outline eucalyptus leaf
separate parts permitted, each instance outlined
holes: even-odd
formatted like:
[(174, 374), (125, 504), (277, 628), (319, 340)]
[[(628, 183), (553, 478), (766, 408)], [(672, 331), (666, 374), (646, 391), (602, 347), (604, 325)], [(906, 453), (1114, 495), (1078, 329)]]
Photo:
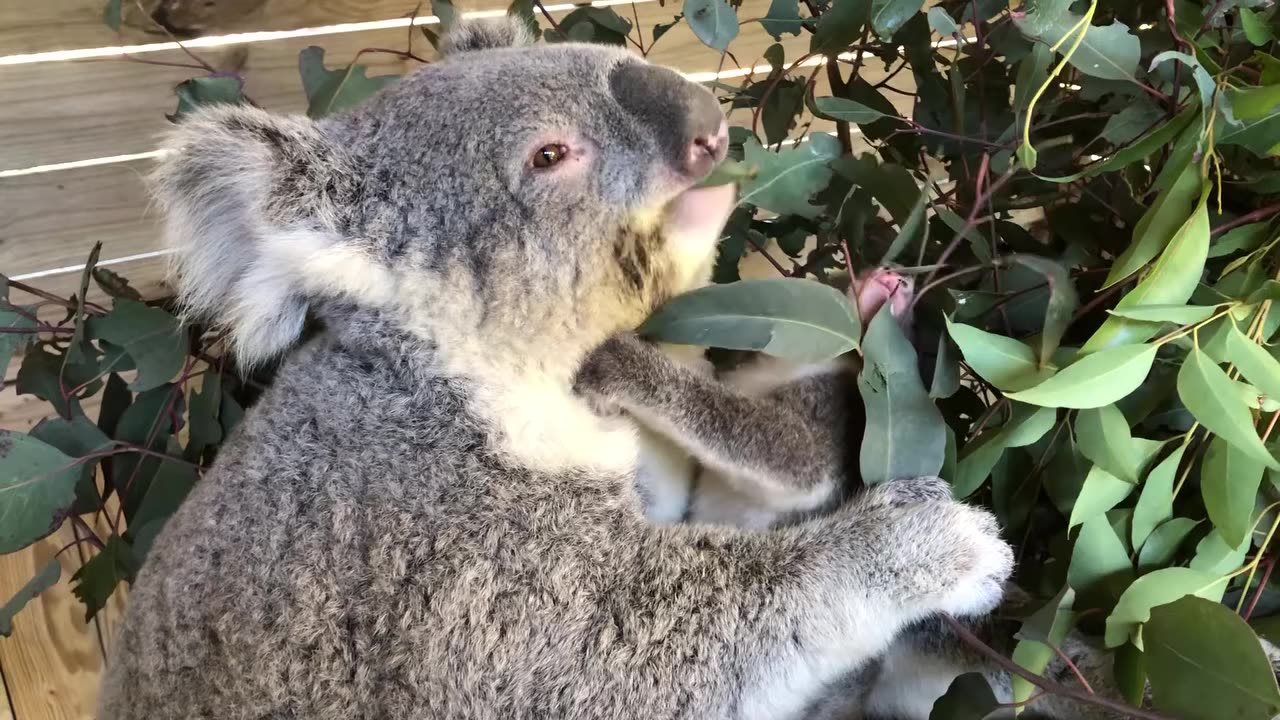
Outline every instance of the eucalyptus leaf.
[(854, 101), (835, 97), (823, 97), (815, 99), (814, 104), (818, 114), (829, 119), (859, 124), (871, 123), (890, 116), (875, 109)]
[(1141, 385), (1154, 362), (1157, 347), (1145, 345), (1127, 345), (1105, 349), (1083, 357), (1032, 388), (1008, 394), (1010, 399), (1043, 406), (1081, 409), (1094, 408), (1113, 403), (1128, 395)]
[(1052, 374), (1052, 369), (1041, 369), (1032, 349), (1020, 341), (980, 330), (972, 326), (953, 322), (947, 317), (946, 323), (949, 334), (963, 353), (966, 363), (984, 379), (999, 389), (1009, 392), (1014, 392), (1037, 386)]
[(657, 310), (639, 329), (640, 334), (658, 341), (698, 346), (757, 351), (802, 362), (818, 362), (831, 359), (859, 347), (860, 326), (852, 307), (840, 292), (829, 286), (812, 281), (786, 278), (766, 278), (704, 287), (675, 297)]
[(1118, 317), (1149, 322), (1165, 322), (1181, 325), (1191, 325), (1206, 320), (1221, 309), (1217, 306), (1205, 306), (1173, 304), (1169, 305), (1148, 305), (1123, 308), (1116, 307), (1107, 312)]
[(41, 570), (19, 589), (17, 593), (0, 607), (0, 637), (8, 637), (12, 635), (13, 629), (13, 619), (27, 604), (41, 593), (53, 587), (61, 577), (61, 566), (58, 560), (54, 558), (45, 564)]
[(371, 96), (398, 80), (397, 76), (390, 75), (366, 77), (366, 65), (352, 64), (338, 70), (329, 70), (324, 63), (324, 49), (317, 46), (309, 46), (299, 53), (299, 69), (308, 103), (307, 113), (309, 117), (319, 118), (359, 105)]
[(762, 27), (776, 40), (781, 40), (784, 34), (800, 35), (804, 23), (799, 13), (799, 0), (773, 0), (765, 17), (761, 19)]
[(1252, 525), (1251, 520), (1255, 497), (1260, 486), (1265, 467), (1263, 463), (1228, 443), (1221, 437), (1214, 437), (1210, 443), (1201, 467), (1201, 492), (1209, 518), (1226, 542), (1232, 546), (1237, 546), (1245, 541)]
[(1113, 508), (1132, 493), (1134, 486), (1119, 479), (1095, 465), (1089, 472), (1071, 510), (1068, 526), (1072, 527), (1081, 524), (1092, 518), (1101, 516)]
[(1133, 574), (1133, 568), (1126, 549), (1105, 515), (1095, 515), (1082, 523), (1072, 553), (1068, 574), (1068, 585), (1079, 595), (1107, 593), (1109, 587), (1121, 590), (1126, 587)]
[(921, 11), (924, 5), (924, 0), (871, 0), (871, 24), (876, 35), (883, 39), (888, 40), (911, 18)]
[[(1084, 38), (1069, 59), (1070, 63), (1081, 72), (1087, 75), (1103, 79), (1129, 81), (1133, 79), (1137, 73), (1141, 50), (1139, 38), (1131, 33), (1126, 24), (1116, 21), (1104, 26), (1086, 25)], [(1068, 12), (1046, 20), (1041, 27), (1031, 27), (1025, 19), (1014, 21), (1029, 38), (1054, 46), (1070, 33), (1071, 38), (1064, 43), (1059, 51), (1065, 54), (1080, 31), (1070, 32), (1083, 17)]]
[(1145, 651), (1141, 636), (1134, 633), (1140, 625), (1150, 618), (1152, 608), (1167, 604), (1188, 595), (1195, 595), (1213, 600), (1217, 594), (1220, 598), (1222, 583), (1217, 577), (1187, 568), (1173, 567), (1160, 569), (1136, 579), (1125, 591), (1106, 620), (1105, 643), (1107, 647), (1116, 647), (1131, 639), (1137, 647)]
[(754, 177), (742, 183), (738, 202), (782, 214), (793, 214), (812, 218), (822, 209), (810, 203), (810, 199), (826, 187), (832, 175), (830, 162), (841, 155), (840, 142), (830, 135), (813, 134), (807, 142), (775, 153), (767, 150), (752, 138), (744, 147), (744, 163), (754, 168)]
[(81, 474), (78, 461), (30, 435), (0, 429), (0, 542), (0, 554), (14, 552), (49, 535), (60, 527), (75, 499), (75, 490)]
[(1155, 528), (1173, 516), (1173, 490), (1178, 468), (1186, 449), (1185, 445), (1180, 445), (1176, 450), (1163, 460), (1148, 474), (1135, 507), (1132, 522), (1132, 545), (1136, 548), (1141, 548)]
[(718, 51), (725, 51), (739, 32), (739, 26), (736, 14), (725, 0), (683, 0), (682, 15), (694, 33), (703, 44)]
[(1107, 405), (1098, 408), (1082, 410), (1077, 414), (1075, 428), (1078, 445), (1082, 454), (1114, 476), (1132, 484), (1137, 484), (1141, 468), (1138, 453), (1133, 443), (1128, 423), (1123, 414), (1115, 405)]
[(1148, 572), (1169, 565), (1173, 560), (1178, 549), (1199, 523), (1193, 519), (1182, 517), (1176, 517), (1168, 520), (1156, 527), (1143, 544), (1138, 558), (1139, 568), (1142, 572)]
[(983, 674), (976, 672), (970, 672), (959, 675), (953, 680), (945, 693), (935, 701), (928, 720), (983, 720), (1001, 707)]
[(90, 319), (88, 329), (91, 337), (105, 340), (123, 347), (137, 365), (139, 375), (128, 387), (138, 393), (165, 384), (181, 371), (186, 360), (190, 342), (175, 317), (161, 309), (126, 299), (118, 299), (109, 314)]
[(1193, 348), (1179, 371), (1177, 385), (1179, 396), (1185, 406), (1202, 425), (1252, 458), (1270, 468), (1277, 470), (1280, 466), (1259, 438), (1249, 411), (1227, 375), (1201, 350)]

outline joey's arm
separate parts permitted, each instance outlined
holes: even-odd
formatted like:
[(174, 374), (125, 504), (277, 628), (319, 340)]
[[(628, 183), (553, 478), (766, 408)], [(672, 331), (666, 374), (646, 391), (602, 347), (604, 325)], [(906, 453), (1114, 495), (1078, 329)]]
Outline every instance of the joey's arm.
[(575, 382), (579, 392), (600, 397), (630, 413), (652, 429), (663, 433), (704, 464), (736, 480), (754, 483), (753, 489), (784, 495), (820, 493), (837, 485), (848, 470), (844, 458), (846, 425), (849, 420), (848, 380), (835, 371), (794, 381), (764, 397), (749, 396), (677, 364), (653, 346), (633, 336), (617, 336), (589, 355)]

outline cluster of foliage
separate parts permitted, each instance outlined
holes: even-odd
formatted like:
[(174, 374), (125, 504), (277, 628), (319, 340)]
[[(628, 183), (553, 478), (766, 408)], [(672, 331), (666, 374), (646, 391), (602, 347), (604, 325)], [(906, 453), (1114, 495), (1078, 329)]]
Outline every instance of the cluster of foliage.
[[(731, 157), (708, 182), (739, 181), (741, 199), (722, 240), (714, 287), (676, 299), (643, 328), (652, 336), (814, 360), (856, 349), (865, 359), (860, 385), (870, 427), (860, 466), (866, 482), (937, 473), (952, 483), (956, 497), (991, 507), (1018, 553), (1017, 583), (1040, 601), (1014, 639), (1015, 702), (1065, 689), (1040, 675), (1069, 631), (1115, 654), (1116, 681), (1135, 705), (1149, 682), (1157, 712), (1127, 709), (1134, 717), (1271, 718), (1280, 712), (1280, 691), (1256, 637), (1280, 638), (1280, 591), (1272, 584), (1280, 510), (1280, 346), (1273, 345), (1280, 319), (1280, 67), (1280, 15), (1272, 0), (1028, 0), (1016, 10), (999, 0), (773, 0), (765, 17), (748, 18), (726, 0), (686, 0), (671, 22), (644, 29), (611, 8), (581, 7), (556, 21), (536, 0), (516, 0), (510, 10), (549, 43), (570, 40), (628, 45), (647, 55), (678, 22), (731, 63), (740, 27), (757, 23), (778, 41), (763, 54), (769, 69), (709, 84), (742, 122), (731, 129)], [(140, 565), (153, 534), (216, 455), (218, 444), (268, 377), (244, 380), (220, 358), (217, 338), (178, 325), (166, 301), (145, 302), (91, 258), (77, 296), (0, 307), (0, 362), (27, 345), (16, 388), (50, 402), (57, 414), (26, 434), (0, 433), (0, 552), (12, 552), (46, 536), (70, 517), (81, 541), (100, 549), (72, 581), (91, 615)], [(860, 328), (838, 291), (856, 269), (884, 263), (917, 277), (915, 345), (888, 320)], [(313, 118), (357, 104), (395, 77), (369, 77), (358, 61), (330, 70), (319, 47), (299, 56), (301, 80)], [(204, 102), (247, 102), (240, 77), (208, 71), (178, 86), (175, 117)], [(985, 717), (998, 708), (979, 676), (963, 676), (935, 708), (936, 719)], [(0, 633), (29, 597), (58, 581), (56, 562), (0, 611)], [(760, 255), (778, 270), (778, 280), (738, 280), (742, 260)], [(114, 298), (110, 309), (84, 301), (92, 281)], [(445, 0), (431, 8), (446, 29), (458, 12)], [(100, 539), (85, 518), (105, 514), (113, 531)], [(98, 392), (103, 396), (96, 424), (79, 407)], [(67, 307), (62, 321), (40, 319), (47, 303)], [(119, 0), (112, 0), (105, 19), (119, 25)], [(416, 25), (434, 46), (432, 25)]]

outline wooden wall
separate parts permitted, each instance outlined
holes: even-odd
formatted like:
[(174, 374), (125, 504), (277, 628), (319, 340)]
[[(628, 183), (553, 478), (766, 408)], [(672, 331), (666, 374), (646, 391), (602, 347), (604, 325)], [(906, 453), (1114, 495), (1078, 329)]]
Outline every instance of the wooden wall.
[[(184, 50), (154, 46), (169, 41), (132, 0), (123, 0), (125, 24), (119, 35), (102, 24), (104, 0), (0, 0), (0, 272), (62, 295), (73, 293), (81, 265), (94, 242), (103, 241), (101, 260), (150, 296), (162, 292), (164, 260), (156, 254), (159, 236), (141, 181), (153, 161), (156, 137), (168, 124), (164, 114), (174, 109), (173, 85), (200, 73), (171, 65), (191, 62)], [(421, 35), (404, 26), (417, 0), (216, 0), (184, 3), (192, 12), (171, 19), (196, 31), (192, 50), (218, 68), (243, 72), (247, 93), (270, 110), (298, 111), (306, 107), (297, 72), (297, 53), (309, 44), (321, 45), (331, 65), (347, 63), (362, 47), (404, 48), (411, 35), (417, 53), (431, 52)], [(73, 549), (59, 555), (64, 580), (33, 603), (15, 620), (15, 635), (0, 642), (0, 720), (78, 719), (91, 717), (97, 679), (120, 609), (120, 602), (87, 625), (66, 581), (85, 558)], [(730, 48), (738, 64), (703, 46), (682, 23), (656, 43), (650, 59), (705, 78), (719, 70), (741, 77), (736, 68), (762, 63), (762, 52), (773, 42), (758, 23), (749, 23)], [(6, 600), (74, 536), (68, 526), (25, 552), (0, 557), (0, 603)], [(43, 403), (13, 393), (14, 364), (6, 371), (6, 387), (0, 394), (0, 428), (26, 430), (46, 414)], [(679, 11), (679, 1), (638, 0), (615, 9), (637, 20), (648, 42), (655, 24), (669, 22)], [(363, 56), (373, 74), (404, 72), (412, 64), (386, 53)], [(744, 0), (739, 18), (758, 18), (766, 14), (770, 0)], [(807, 51), (808, 37), (786, 37), (788, 59)], [(476, 0), (467, 10), (504, 9), (504, 0)], [(264, 32), (320, 28), (307, 37), (283, 37)], [(872, 59), (863, 73), (871, 79), (883, 74), (881, 63)], [(250, 33), (230, 42), (218, 41), (229, 33)], [(54, 51), (72, 51), (78, 59), (64, 59)], [(892, 95), (908, 111), (907, 97)], [(140, 46), (123, 55), (118, 46)], [(909, 77), (893, 83), (909, 89)], [(89, 159), (97, 164), (73, 166)]]

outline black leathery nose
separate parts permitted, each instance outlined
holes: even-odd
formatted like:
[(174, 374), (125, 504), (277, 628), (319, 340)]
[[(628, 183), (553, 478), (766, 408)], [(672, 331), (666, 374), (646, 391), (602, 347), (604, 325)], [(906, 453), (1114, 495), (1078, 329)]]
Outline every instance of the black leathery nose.
[(619, 65), (610, 75), (610, 86), (615, 98), (624, 109), (642, 121), (656, 137), (665, 155), (676, 169), (686, 171), (688, 147), (701, 144), (714, 143), (721, 133), (725, 118), (718, 102), (710, 91), (669, 69), (641, 62), (633, 62)]

